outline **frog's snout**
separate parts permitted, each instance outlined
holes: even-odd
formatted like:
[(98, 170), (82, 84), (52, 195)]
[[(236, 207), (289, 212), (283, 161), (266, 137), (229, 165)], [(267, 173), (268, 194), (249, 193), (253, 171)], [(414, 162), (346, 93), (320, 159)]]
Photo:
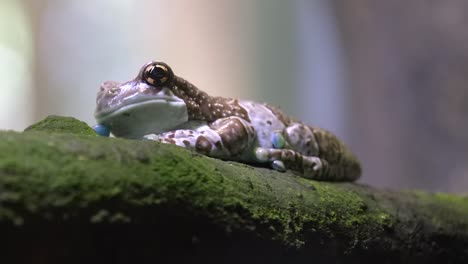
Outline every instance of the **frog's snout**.
[(119, 83), (115, 81), (107, 81), (103, 82), (100, 86), (100, 90), (101, 92), (115, 88), (120, 86), (120, 83)]

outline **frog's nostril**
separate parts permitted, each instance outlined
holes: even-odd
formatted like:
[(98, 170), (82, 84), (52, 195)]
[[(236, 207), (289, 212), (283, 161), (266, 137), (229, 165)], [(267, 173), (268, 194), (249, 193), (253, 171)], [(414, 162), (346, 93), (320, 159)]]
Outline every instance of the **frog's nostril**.
[(108, 90), (113, 88), (117, 88), (119, 87), (119, 83), (114, 81), (106, 81), (102, 83), (100, 87), (100, 91)]
[(108, 90), (109, 95), (110, 94), (113, 95), (117, 94), (120, 90), (120, 88), (116, 87), (114, 87)]

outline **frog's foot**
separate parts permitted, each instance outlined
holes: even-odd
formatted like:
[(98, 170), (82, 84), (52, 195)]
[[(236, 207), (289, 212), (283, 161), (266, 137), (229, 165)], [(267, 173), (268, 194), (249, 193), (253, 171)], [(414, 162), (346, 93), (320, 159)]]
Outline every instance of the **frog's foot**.
[(110, 129), (107, 127), (101, 124), (97, 124), (92, 127), (92, 128), (97, 134), (101, 136), (108, 137), (110, 136)]
[(271, 162), (271, 167), (276, 170), (281, 172), (285, 172), (286, 170), (286, 168), (284, 164), (281, 160), (275, 160)]
[(154, 134), (150, 134), (143, 136), (143, 140), (147, 140), (160, 141), (160, 137), (158, 135)]
[(300, 172), (304, 177), (317, 180), (331, 180), (329, 173), (329, 167), (327, 161), (315, 156), (305, 156), (300, 153), (290, 149), (280, 149), (260, 148), (255, 149), (255, 156), (258, 162), (270, 162), (273, 169), (280, 171), (284, 171), (287, 169)]

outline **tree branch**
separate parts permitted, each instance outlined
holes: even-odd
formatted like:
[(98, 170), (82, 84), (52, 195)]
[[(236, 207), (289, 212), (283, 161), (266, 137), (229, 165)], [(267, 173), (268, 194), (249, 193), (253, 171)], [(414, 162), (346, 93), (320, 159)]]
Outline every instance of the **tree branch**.
[(432, 194), (421, 192), (381, 190), (357, 184), (317, 182), (286, 173), (206, 157), (175, 146), (152, 142), (99, 137), (85, 124), (72, 118), (50, 117), (21, 133), (0, 131), (0, 231), (3, 235), (2, 258), (27, 263), (36, 262), (59, 263), (110, 262), (146, 262), (153, 261), (220, 263), (362, 263), (366, 261), (378, 261), (382, 263), (415, 263), (462, 262), (468, 260), (468, 198), (444, 194)]

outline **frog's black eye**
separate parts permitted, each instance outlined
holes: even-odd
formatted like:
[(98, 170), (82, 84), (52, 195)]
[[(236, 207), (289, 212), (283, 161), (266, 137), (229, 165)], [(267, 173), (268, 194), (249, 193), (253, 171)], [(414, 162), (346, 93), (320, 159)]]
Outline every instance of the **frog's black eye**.
[(159, 87), (167, 84), (172, 78), (172, 73), (171, 69), (167, 66), (160, 63), (153, 63), (146, 66), (146, 67), (143, 72), (143, 80), (150, 85), (155, 87)]

